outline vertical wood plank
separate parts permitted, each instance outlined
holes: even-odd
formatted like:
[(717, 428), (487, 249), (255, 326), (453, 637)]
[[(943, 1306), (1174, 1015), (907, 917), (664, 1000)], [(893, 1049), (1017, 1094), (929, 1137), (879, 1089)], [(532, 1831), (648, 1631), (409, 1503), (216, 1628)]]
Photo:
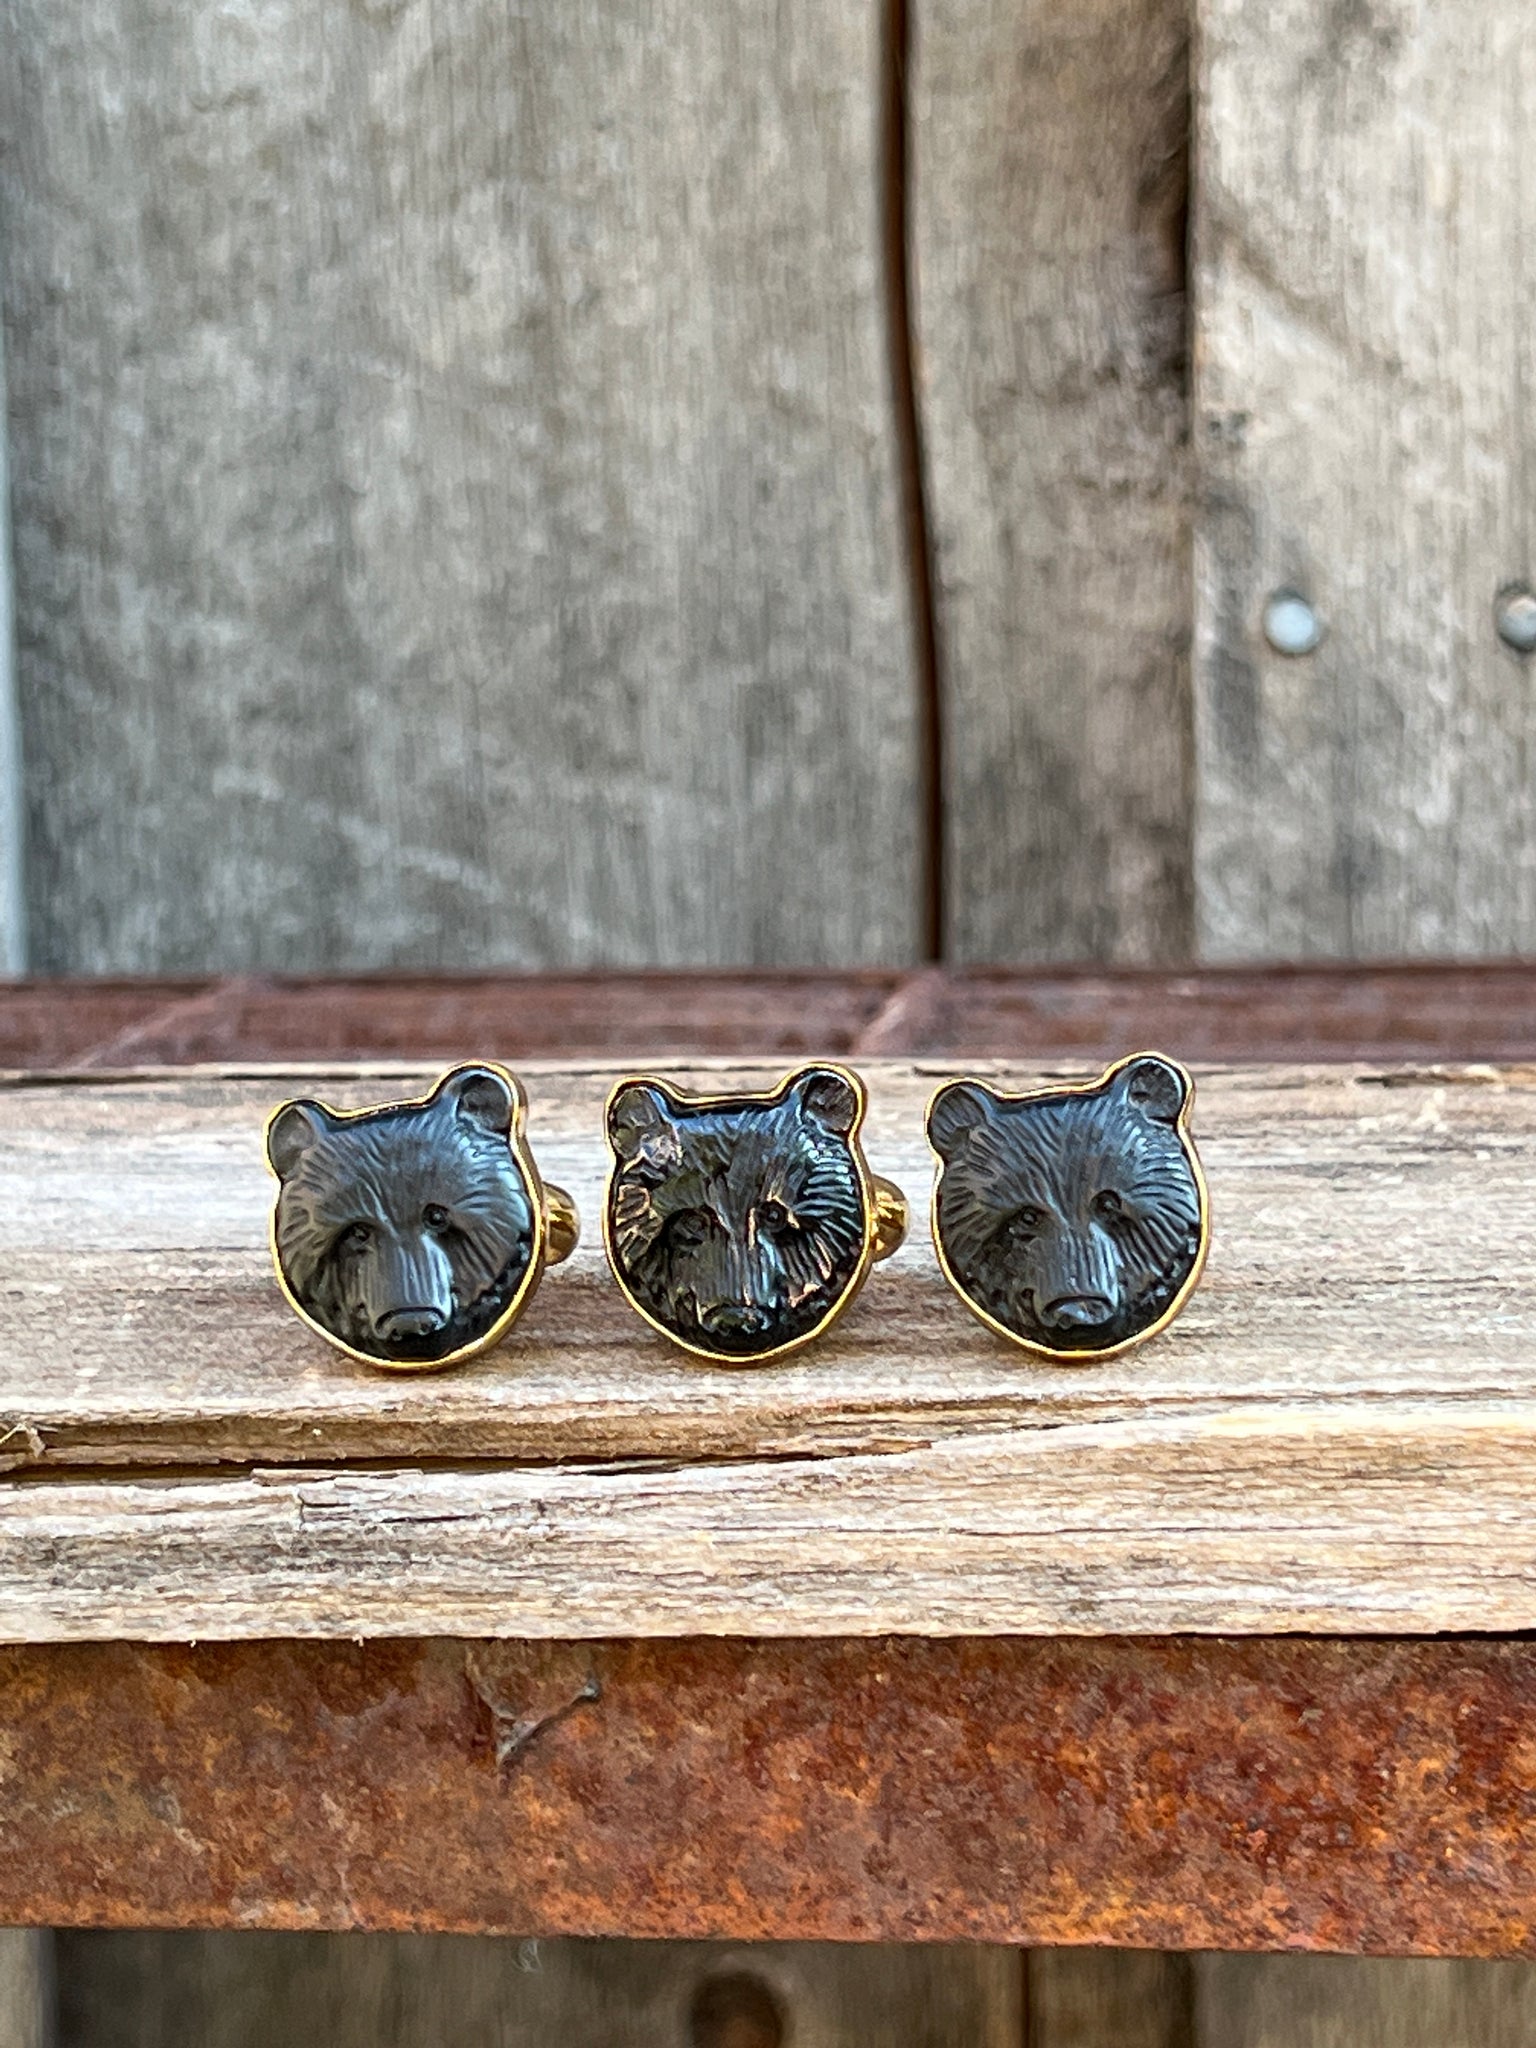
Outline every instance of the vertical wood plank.
[(23, 858), (21, 762), (15, 668), (15, 634), (6, 389), (7, 385), (3, 325), (0, 321), (0, 975), (21, 974), (26, 963), (25, 900)]
[(1212, 1955), (1196, 1958), (1197, 2048), (1527, 2048), (1536, 2035), (1536, 1966), (1520, 1963), (1416, 1959), (1401, 1961), (1349, 1957)]
[[(1451, 8), (1405, 0), (1200, 0), (1197, 270), (1199, 937), (1210, 958), (1511, 953), (1536, 946), (1536, 673), (1494, 634), (1494, 604), (1501, 586), (1536, 575), (1536, 450), (1530, 164), (1536, 159), (1536, 47), (1526, 0), (1470, 0)], [(1267, 599), (1288, 588), (1310, 600), (1327, 633), (1315, 654), (1277, 655), (1261, 630)]]
[(909, 959), (921, 930), (914, 674), (882, 293), (879, 0), (829, 7), (812, 0), (564, 0), (556, 7), (488, 0), (259, 0), (188, 10), (181, 0), (1, 0), (0, 158), (35, 965), (48, 970)]
[(324, 2040), (332, 2048), (782, 2048), (988, 2048), (1022, 2048), (1019, 1956), (1010, 1950), (802, 1944), (727, 1945), (612, 1941), (533, 1943), (461, 1938), (178, 1933), (60, 1935), (61, 2048), (267, 2048), (276, 2040)]
[(946, 720), (947, 918), (951, 953), (960, 960), (1181, 958), (1191, 946), (1188, 646), (1190, 623), (1183, 250), (1188, 106), (1187, 0), (912, 0), (911, 199), (918, 377)]
[(1155, 1952), (1103, 1949), (1038, 1949), (1027, 1955), (1028, 2048), (1194, 2048), (1192, 1961), (1188, 1956)]
[(44, 1930), (0, 1929), (0, 2048), (54, 2048), (51, 1951), (53, 1937)]

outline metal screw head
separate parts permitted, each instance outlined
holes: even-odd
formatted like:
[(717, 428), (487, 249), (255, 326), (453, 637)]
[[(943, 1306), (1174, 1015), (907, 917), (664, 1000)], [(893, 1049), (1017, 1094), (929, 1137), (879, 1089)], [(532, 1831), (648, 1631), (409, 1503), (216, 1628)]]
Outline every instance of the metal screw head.
[(1276, 652), (1290, 657), (1307, 656), (1319, 646), (1324, 636), (1324, 628), (1313, 605), (1296, 591), (1287, 589), (1275, 592), (1266, 603), (1263, 619), (1265, 637)]
[(1495, 603), (1495, 623), (1500, 639), (1515, 652), (1524, 655), (1536, 652), (1536, 593), (1527, 584), (1509, 585), (1499, 593)]

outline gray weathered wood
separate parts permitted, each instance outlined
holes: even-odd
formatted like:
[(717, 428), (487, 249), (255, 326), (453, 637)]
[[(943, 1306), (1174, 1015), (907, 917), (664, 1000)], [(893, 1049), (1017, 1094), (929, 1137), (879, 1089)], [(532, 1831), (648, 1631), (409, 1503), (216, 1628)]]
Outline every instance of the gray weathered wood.
[(1404, 1961), (1295, 1955), (1270, 1957), (1212, 1955), (1195, 1958), (1197, 2048), (1526, 2048), (1536, 2035), (1536, 1966), (1524, 1963), (1416, 1959)]
[(1186, 0), (1101, 0), (1065, 7), (1046, 0), (913, 0), (912, 195), (917, 355), (946, 713), (948, 933), (957, 958), (1181, 958), (1190, 947), (1188, 646), (1190, 625), (1183, 249), (1188, 93)]
[(54, 1936), (44, 1931), (0, 1929), (0, 2048), (54, 2048), (52, 1953)]
[[(335, 2048), (781, 2048), (999, 2048), (1021, 2048), (1020, 1962), (1012, 1951), (984, 1948), (576, 1941), (526, 1942), (434, 1936), (189, 1934), (71, 1934), (60, 1936), (63, 2037), (69, 2048), (267, 2048), (275, 2040), (324, 2040)], [(734, 2026), (728, 1999), (692, 2018), (701, 1987), (746, 1977), (762, 1988), (784, 2022), (779, 2034), (738, 2005)]]
[[(1398, 0), (1283, 0), (1261, 10), (1242, 0), (1201, 0), (1197, 223), (1198, 683), (1197, 883), (1200, 945), (1208, 957), (1516, 953), (1536, 946), (1536, 817), (1529, 762), (1536, 741), (1536, 676), (1495, 638), (1492, 608), (1501, 585), (1536, 574), (1536, 442), (1531, 311), (1536, 285), (1530, 222), (1536, 51), (1526, 0), (1425, 7)], [(1260, 627), (1267, 596), (1289, 585), (1317, 605), (1328, 635), (1315, 655), (1291, 660), (1269, 650)]]
[(408, 0), (341, 6), (279, 0), (195, 10), (175, 0), (0, 0), (0, 177), (36, 965), (49, 969), (909, 958), (919, 934), (914, 678), (881, 284), (878, 6), (578, 0), (552, 7)]
[(1036, 1949), (1027, 1956), (1028, 2048), (1206, 2048), (1192, 2035), (1192, 1958), (1130, 1949)]
[(23, 808), (18, 708), (16, 694), (14, 621), (6, 363), (3, 324), (0, 320), (0, 974), (21, 974), (26, 964), (26, 924), (23, 867)]
[[(1527, 1206), (1536, 1081), (1529, 1069), (1255, 1069), (1206, 1074), (1195, 1119), (1212, 1186), (1216, 1239), (1205, 1282), (1176, 1326), (1152, 1346), (1097, 1366), (1043, 1368), (991, 1338), (947, 1292), (924, 1239), (921, 1105), (942, 1066), (871, 1062), (870, 1157), (918, 1199), (917, 1228), (832, 1337), (783, 1367), (747, 1373), (696, 1366), (636, 1322), (603, 1274), (593, 1231), (602, 1165), (598, 1113), (611, 1069), (529, 1069), (534, 1149), (583, 1202), (589, 1237), (570, 1268), (550, 1274), (518, 1338), (461, 1374), (403, 1381), (339, 1360), (284, 1310), (265, 1262), (261, 1112), (300, 1080), (294, 1073), (18, 1084), (0, 1094), (0, 1235), (9, 1286), (3, 1348), (5, 1456), (29, 1481), (0, 1489), (0, 1634), (21, 1638), (402, 1634), (514, 1635), (1260, 1631), (1399, 1632), (1536, 1627), (1535, 1251), (1508, 1223)], [(306, 1083), (344, 1103), (409, 1091), (398, 1069), (387, 1082), (339, 1074)], [(724, 1060), (691, 1072), (725, 1086), (761, 1081), (761, 1070)]]

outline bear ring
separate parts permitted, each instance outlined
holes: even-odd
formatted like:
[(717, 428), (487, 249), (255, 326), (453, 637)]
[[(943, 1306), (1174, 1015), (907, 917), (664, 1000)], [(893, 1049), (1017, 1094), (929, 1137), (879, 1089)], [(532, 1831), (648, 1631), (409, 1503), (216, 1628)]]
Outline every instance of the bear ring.
[(547, 1265), (565, 1260), (579, 1239), (576, 1206), (563, 1190), (543, 1183), (524, 1136), (526, 1102), (522, 1086), (507, 1069), (488, 1063), (456, 1066), (423, 1098), (340, 1112), (312, 1099), (286, 1102), (268, 1120), (265, 1153), (279, 1184), (271, 1222), (271, 1247), (279, 1284), (292, 1309), (318, 1334), (356, 1360), (392, 1371), (431, 1372), (460, 1363), (500, 1342), (524, 1307)]
[(621, 1290), (644, 1321), (690, 1353), (722, 1365), (753, 1366), (783, 1356), (814, 1340), (849, 1306), (874, 1262), (895, 1252), (905, 1236), (907, 1211), (900, 1189), (869, 1172), (858, 1138), (868, 1099), (860, 1077), (836, 1065), (801, 1068), (766, 1095), (696, 1096), (648, 1075), (623, 1079), (609, 1096), (605, 1125), (613, 1157), (603, 1221), (608, 1258)]
[(1143, 1053), (1120, 1060), (1092, 1084), (1011, 1094), (970, 1078), (941, 1086), (928, 1105), (927, 1132), (939, 1160), (933, 1203), (933, 1236), (941, 1268), (966, 1305), (993, 1330), (1041, 1357), (1079, 1363), (1120, 1352), (1153, 1336), (1175, 1317), (1198, 1282), (1210, 1239), (1206, 1182), (1187, 1128), (1194, 1083), (1183, 1067), (1159, 1054)]

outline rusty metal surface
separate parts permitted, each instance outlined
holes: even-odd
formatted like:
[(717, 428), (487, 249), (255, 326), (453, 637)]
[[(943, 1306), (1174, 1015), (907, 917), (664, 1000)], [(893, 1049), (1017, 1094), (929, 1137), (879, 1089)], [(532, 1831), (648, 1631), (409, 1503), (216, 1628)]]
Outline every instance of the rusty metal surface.
[(1473, 1641), (1339, 1643), (1257, 1640), (990, 1642), (297, 1645), (52, 1647), (0, 1653), (0, 1921), (790, 1938), (918, 1939), (1536, 1955), (1536, 1643)]
[(1184, 1059), (1524, 1059), (1536, 1057), (1536, 964), (1428, 964), (1394, 966), (1324, 965), (1293, 968), (1157, 970), (1031, 969), (741, 973), (648, 971), (623, 974), (364, 976), (333, 980), (275, 976), (193, 980), (37, 981), (0, 984), (0, 1068), (91, 1070), (161, 1063), (391, 1059), (647, 1057), (706, 1054), (995, 1055), (1101, 1063), (1142, 1045), (1158, 1043)]

